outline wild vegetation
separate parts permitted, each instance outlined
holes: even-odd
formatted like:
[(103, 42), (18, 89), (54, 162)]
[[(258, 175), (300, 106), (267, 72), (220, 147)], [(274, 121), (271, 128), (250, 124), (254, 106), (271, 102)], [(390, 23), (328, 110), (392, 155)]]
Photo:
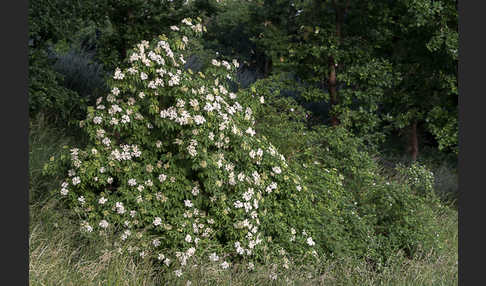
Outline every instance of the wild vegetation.
[(205, 0), (152, 2), (139, 0), (66, 2), (58, 0), (29, 1), (30, 46), (29, 57), (29, 171), (30, 179), (29, 276), (31, 285), (429, 285), (457, 285), (457, 155), (457, 10), (455, 1), (398, 0), (394, 1), (219, 1)]

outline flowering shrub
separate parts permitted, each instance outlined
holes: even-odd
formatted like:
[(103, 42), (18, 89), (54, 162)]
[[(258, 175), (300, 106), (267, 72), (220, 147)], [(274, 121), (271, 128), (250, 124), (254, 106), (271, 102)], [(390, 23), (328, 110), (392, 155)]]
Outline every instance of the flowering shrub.
[(433, 173), (424, 166), (417, 162), (415, 162), (408, 167), (401, 164), (399, 164), (396, 168), (398, 174), (403, 177), (407, 184), (411, 186), (413, 190), (422, 195), (427, 195), (433, 192), (435, 178)]
[[(374, 264), (384, 264), (400, 250), (411, 257), (422, 251), (430, 251), (437, 243), (436, 235), (438, 226), (434, 218), (434, 210), (438, 205), (431, 191), (433, 175), (423, 167), (402, 168), (405, 181), (384, 173), (369, 151), (365, 147), (363, 140), (344, 128), (329, 126), (307, 126), (308, 122), (305, 118), (306, 112), (294, 99), (281, 95), (288, 86), (280, 81), (271, 79), (258, 80), (248, 91), (247, 97), (265, 95), (265, 105), (255, 112), (257, 124), (256, 131), (265, 136), (284, 154), (291, 169), (299, 175), (312, 197), (312, 215), (315, 221), (310, 222), (308, 228), (312, 229), (318, 245), (323, 254), (333, 257), (361, 257)], [(432, 194), (426, 198), (425, 194)]]
[(79, 123), (91, 140), (84, 149), (74, 148), (70, 150), (68, 175), (61, 185), (59, 196), (81, 217), (81, 228), (87, 235), (102, 234), (113, 231), (119, 235), (118, 246), (140, 256), (158, 259), (179, 277), (195, 255), (202, 256), (226, 269), (236, 260), (247, 261), (250, 268), (267, 253), (277, 253), (288, 268), (287, 255), (317, 254), (318, 247), (312, 232), (307, 226), (312, 217), (312, 202), (309, 193), (299, 177), (289, 167), (284, 156), (268, 141), (256, 134), (253, 108), (265, 102), (263, 97), (244, 97), (240, 102), (238, 95), (228, 91), (226, 83), (233, 75), (239, 63), (214, 60), (206, 71), (196, 73), (183, 67), (193, 38), (202, 32), (201, 24), (185, 18), (180, 26), (172, 26), (170, 36), (162, 35), (152, 42), (144, 41), (129, 53), (129, 68), (116, 70), (110, 83), (112, 91), (107, 96), (98, 98), (94, 107), (90, 107), (86, 119)]

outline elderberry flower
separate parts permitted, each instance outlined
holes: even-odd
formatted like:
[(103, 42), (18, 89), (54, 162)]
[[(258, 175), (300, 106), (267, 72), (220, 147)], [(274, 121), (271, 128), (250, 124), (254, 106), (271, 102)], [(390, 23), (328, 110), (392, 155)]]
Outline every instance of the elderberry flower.
[(191, 236), (188, 234), (187, 236), (186, 234), (185, 241), (189, 243), (193, 240), (192, 239)]
[(102, 121), (102, 117), (98, 116), (97, 116), (93, 118), (93, 123), (98, 124), (100, 124)]
[(209, 256), (209, 259), (214, 262), (218, 261), (219, 260), (219, 256), (217, 255), (215, 255), (217, 254), (213, 252), (213, 254), (212, 252)]
[(160, 217), (155, 217), (154, 221), (153, 222), (154, 226), (156, 226), (161, 225), (162, 221)]
[(189, 208), (193, 207), (193, 205), (191, 201), (189, 200), (185, 200), (184, 202), (185, 206)]
[(225, 261), (219, 265), (223, 268), (221, 269), (227, 269), (229, 267), (229, 263)]
[(136, 180), (132, 178), (133, 179), (129, 179), (128, 181), (128, 185), (133, 186), (137, 185)]
[(307, 242), (308, 245), (311, 246), (315, 245), (315, 243), (312, 238), (313, 237), (308, 237), (306, 242)]
[(118, 213), (121, 214), (125, 213), (125, 209), (123, 203), (119, 202), (116, 202), (115, 205), (115, 207)]
[(103, 228), (107, 228), (109, 224), (108, 223), (106, 220), (101, 220), (99, 224), (100, 227)]
[(161, 183), (165, 181), (167, 177), (165, 174), (160, 174), (158, 178)]

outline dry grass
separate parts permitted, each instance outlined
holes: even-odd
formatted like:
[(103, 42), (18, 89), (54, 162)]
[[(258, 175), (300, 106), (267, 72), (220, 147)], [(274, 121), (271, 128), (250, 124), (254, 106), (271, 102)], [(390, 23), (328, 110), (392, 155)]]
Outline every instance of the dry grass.
[[(30, 250), (29, 277), (30, 285), (186, 285), (188, 280), (194, 285), (361, 285), (458, 285), (457, 250), (457, 212), (452, 210), (447, 211), (437, 218), (443, 226), (439, 238), (442, 243), (440, 248), (417, 259), (409, 260), (398, 254), (392, 260), (391, 267), (384, 267), (377, 272), (370, 267), (365, 261), (348, 258), (322, 261), (314, 265), (294, 265), (289, 269), (280, 269), (274, 272), (272, 266), (257, 266), (255, 271), (249, 272), (241, 265), (233, 265), (232, 271), (223, 271), (215, 265), (200, 264), (185, 271), (183, 279), (175, 277), (174, 273), (166, 273), (159, 269), (148, 261), (137, 260), (130, 256), (119, 254), (115, 251), (104, 250), (107, 240), (89, 241), (80, 239), (77, 226), (57, 209), (54, 203), (47, 203), (43, 207), (31, 205), (31, 221), (29, 239)], [(277, 274), (277, 280), (270, 280), (271, 273)]]

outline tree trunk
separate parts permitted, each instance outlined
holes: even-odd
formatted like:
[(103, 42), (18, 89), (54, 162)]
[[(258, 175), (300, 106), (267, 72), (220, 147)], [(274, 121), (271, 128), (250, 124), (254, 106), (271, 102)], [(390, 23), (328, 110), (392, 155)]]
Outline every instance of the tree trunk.
[(271, 71), (272, 67), (272, 65), (271, 58), (269, 58), (265, 56), (264, 71), (264, 78), (267, 78), (269, 75)]
[[(328, 91), (330, 95), (330, 108), (332, 112), (335, 107), (339, 102), (339, 99), (337, 91), (337, 70), (336, 72), (337, 64), (333, 56), (330, 55), (328, 65), (329, 65), (328, 86)], [(349, 6), (349, 0), (344, 8), (338, 7), (337, 2), (333, 1), (336, 19), (336, 34), (338, 45), (341, 43), (342, 37), (342, 33), (341, 31), (344, 20), (344, 16)], [(340, 124), (337, 113), (333, 112), (334, 114), (331, 115), (331, 125), (336, 126)]]
[(409, 150), (411, 158), (412, 161), (416, 161), (418, 154), (419, 151), (418, 146), (417, 126), (417, 122), (413, 122), (411, 126), (410, 126), (409, 145)]

